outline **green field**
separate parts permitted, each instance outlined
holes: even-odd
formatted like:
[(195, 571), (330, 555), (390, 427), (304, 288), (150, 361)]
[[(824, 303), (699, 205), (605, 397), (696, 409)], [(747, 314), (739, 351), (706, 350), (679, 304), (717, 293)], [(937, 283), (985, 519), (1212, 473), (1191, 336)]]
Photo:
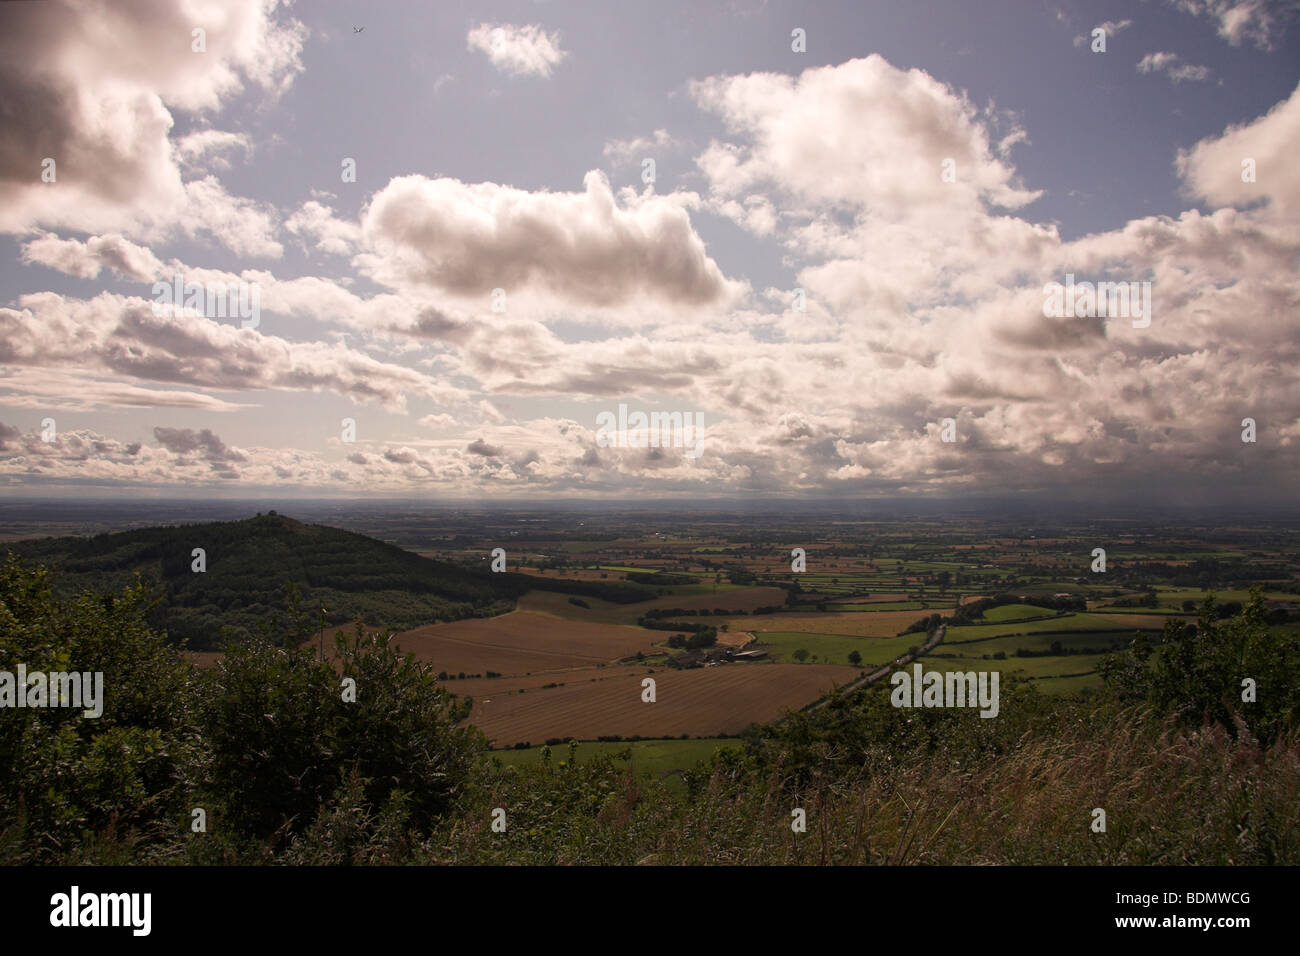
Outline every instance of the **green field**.
[(1013, 620), (1055, 616), (1056, 612), (1050, 609), (1024, 604), (1010, 604), (991, 608), (985, 611), (982, 619), (989, 622), (999, 622)]
[[(979, 659), (1001, 652), (1013, 657), (1018, 649), (1039, 653), (1049, 651), (1052, 644), (1059, 641), (1064, 648), (1077, 652), (1092, 652), (1097, 653), (1110, 650), (1115, 643), (1126, 647), (1131, 640), (1132, 630), (1104, 632), (1055, 632), (1033, 635), (1008, 635), (967, 642), (957, 642), (951, 643), (946, 640), (936, 649), (941, 653), (952, 653), (964, 658)], [(962, 632), (949, 630), (946, 636)]]
[[(979, 625), (963, 627), (949, 627), (945, 641), (961, 642), (1011, 634), (1026, 634), (1049, 631), (1071, 632), (1076, 631), (1117, 631), (1126, 632), (1134, 630), (1131, 625), (1122, 625), (1103, 617), (1081, 613), (1076, 613), (1020, 623)], [(1152, 630), (1161, 629), (1153, 625)]]
[(825, 663), (849, 665), (848, 654), (856, 649), (862, 657), (862, 668), (868, 668), (883, 665), (905, 653), (909, 647), (922, 645), (927, 638), (922, 634), (911, 634), (900, 637), (875, 638), (802, 632), (764, 632), (759, 635), (760, 645), (770, 650), (773, 660), (789, 663), (800, 663), (791, 655), (800, 648), (809, 651), (810, 657), (802, 663)]
[(1058, 678), (1062, 675), (1088, 675), (1084, 680), (1073, 682), (1062, 680), (1035, 680), (1037, 690), (1046, 693), (1073, 692), (1068, 689), (1075, 683), (1085, 686), (1101, 686), (1100, 678), (1093, 673), (1105, 654), (1054, 657), (1026, 658), (1009, 658), (1002, 661), (964, 658), (948, 659), (927, 656), (920, 660), (925, 670), (956, 671), (981, 671), (1018, 672), (1023, 676), (1031, 678)]
[[(1191, 600), (1195, 602), (1198, 611), (1201, 604), (1210, 592), (1194, 588), (1170, 589), (1156, 589), (1157, 598), (1162, 605), (1176, 606), (1180, 608), (1183, 600)], [(1249, 589), (1223, 589), (1213, 591), (1216, 602), (1221, 603), (1232, 601), (1244, 602), (1249, 599)], [(1265, 600), (1300, 600), (1300, 595), (1293, 591), (1265, 590), (1264, 594)]]

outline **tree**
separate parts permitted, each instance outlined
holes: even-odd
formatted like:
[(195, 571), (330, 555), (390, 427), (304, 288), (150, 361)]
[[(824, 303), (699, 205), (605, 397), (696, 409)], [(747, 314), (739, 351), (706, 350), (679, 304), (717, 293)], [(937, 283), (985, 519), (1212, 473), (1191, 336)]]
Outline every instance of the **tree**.
[(848, 658), (850, 664), (856, 667), (860, 666), (862, 659), (859, 651), (854, 650), (849, 653)]
[[(300, 832), (331, 799), (354, 769), (360, 776), (368, 809), (377, 814), (395, 800), (404, 807), (411, 825), (427, 827), (465, 787), (475, 752), (485, 746), (477, 731), (455, 726), (468, 709), (440, 686), (432, 668), (398, 652), (384, 634), (366, 634), (359, 624), (353, 636), (336, 635), (335, 661), (323, 661), (308, 648), (278, 648), (264, 643), (232, 648), (210, 674), (200, 729), (211, 750), (206, 785), (234, 829), (266, 839), (281, 831)], [(341, 678), (356, 681), (356, 701), (342, 700)]]
[(793, 652), (793, 657), (798, 661), (803, 662), (809, 657), (809, 653), (806, 649), (800, 648)]
[(140, 579), (117, 594), (85, 594), (71, 599), (54, 595), (49, 571), (10, 559), (0, 566), (0, 669), (13, 674), (20, 662), (33, 672), (102, 673), (100, 716), (83, 718), (83, 710), (70, 707), (6, 708), (0, 716), (0, 858), (7, 863), (97, 862), (94, 853), (109, 854), (118, 863), (148, 831), (170, 831), (192, 805), (187, 798), (199, 759), (200, 737), (193, 723), (194, 669), (146, 623), (155, 600)]
[[(1144, 639), (1136, 639), (1128, 652), (1107, 657), (1098, 669), (1105, 682), (1121, 700), (1146, 700), (1163, 713), (1180, 712), (1190, 721), (1209, 719), (1232, 729), (1239, 717), (1258, 739), (1268, 742), (1300, 721), (1300, 640), (1292, 633), (1269, 631), (1262, 591), (1257, 585), (1238, 616), (1221, 621), (1212, 591), (1207, 595), (1195, 625), (1168, 619), (1157, 655)], [(1243, 680), (1255, 681), (1255, 701), (1243, 701)]]

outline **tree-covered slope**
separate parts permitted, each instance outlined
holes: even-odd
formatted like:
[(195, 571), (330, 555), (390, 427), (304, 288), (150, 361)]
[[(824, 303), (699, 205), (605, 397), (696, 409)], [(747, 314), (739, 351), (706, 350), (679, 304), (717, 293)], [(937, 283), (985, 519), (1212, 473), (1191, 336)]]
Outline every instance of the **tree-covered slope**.
[[(325, 526), (310, 525), (273, 513), (239, 521), (143, 529), (84, 538), (69, 537), (12, 543), (6, 549), (55, 569), (55, 590), (68, 595), (85, 590), (119, 591), (138, 574), (161, 593), (162, 603), (151, 613), (151, 622), (194, 649), (216, 648), (224, 637), (244, 639), (264, 621), (274, 621), (282, 632), (298, 617), (303, 632), (319, 627), (321, 606), (329, 626), (360, 619), (370, 625), (403, 629), (439, 621), (497, 614), (510, 610), (529, 584), (516, 575), (492, 574), (426, 558), (365, 536)], [(206, 571), (193, 571), (194, 549), (205, 551)]]

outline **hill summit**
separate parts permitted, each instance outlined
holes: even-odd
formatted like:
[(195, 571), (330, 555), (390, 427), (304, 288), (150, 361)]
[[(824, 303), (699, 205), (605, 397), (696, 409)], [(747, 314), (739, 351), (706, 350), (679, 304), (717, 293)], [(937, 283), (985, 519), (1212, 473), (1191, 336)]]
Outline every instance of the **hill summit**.
[[(55, 589), (63, 593), (116, 591), (134, 582), (137, 573), (163, 597), (151, 623), (166, 630), (169, 638), (198, 650), (218, 648), (224, 641), (248, 639), (266, 621), (282, 629), (297, 617), (306, 632), (320, 627), (322, 606), (327, 627), (356, 621), (401, 630), (435, 622), (499, 614), (511, 609), (528, 584), (517, 575), (498, 575), (424, 557), (364, 535), (320, 525), (309, 525), (271, 511), (245, 520), (142, 529), (84, 537), (65, 537), (11, 543), (5, 549), (53, 568)], [(200, 548), (205, 570), (198, 570)]]

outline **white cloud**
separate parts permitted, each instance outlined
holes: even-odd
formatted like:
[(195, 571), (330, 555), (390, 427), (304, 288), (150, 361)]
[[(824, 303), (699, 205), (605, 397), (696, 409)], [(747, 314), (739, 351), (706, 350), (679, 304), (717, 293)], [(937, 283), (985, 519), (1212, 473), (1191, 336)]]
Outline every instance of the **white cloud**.
[(245, 134), (212, 129), (196, 131), (174, 142), (176, 155), (187, 168), (203, 171), (215, 169), (228, 170), (231, 164), (227, 155), (239, 150), (246, 159), (254, 153), (251, 139)]
[[(252, 86), (277, 96), (298, 73), (305, 28), (264, 0), (217, 0), (89, 5), (71, 0), (54, 0), (38, 4), (0, 4), (0, 82), (8, 107), (0, 136), (0, 231), (19, 233), (59, 227), (150, 240), (185, 227), (196, 216), (212, 216), (213, 188), (183, 183), (178, 161), (195, 161), (232, 142), (208, 131), (175, 145), (169, 141), (174, 108), (201, 117)], [(207, 51), (200, 56), (190, 51), (191, 29), (207, 28)], [(247, 243), (247, 236), (234, 240), (237, 247), (263, 255), (276, 254), (266, 242)], [(55, 160), (56, 181), (41, 181), (42, 161)], [(249, 226), (246, 208), (235, 215), (241, 233)]]
[(501, 288), (510, 296), (529, 289), (587, 306), (616, 306), (640, 297), (669, 303), (701, 305), (722, 303), (738, 294), (739, 286), (727, 280), (707, 253), (685, 210), (673, 198), (624, 196), (621, 208), (602, 173), (587, 172), (582, 193), (529, 192), (491, 183), (469, 184), (446, 178), (431, 180), (419, 175), (395, 178), (374, 197), (361, 218), (365, 241), (374, 252), (357, 260), (374, 279), (393, 287), (436, 289), (462, 296), (478, 296), (484, 309), (492, 289)]
[(646, 158), (654, 158), (677, 148), (682, 144), (665, 129), (658, 129), (649, 137), (636, 137), (624, 140), (613, 140), (606, 142), (603, 148), (603, 155), (616, 167), (638, 164)]
[(238, 255), (251, 257), (280, 258), (284, 249), (276, 238), (278, 213), (271, 204), (230, 195), (215, 177), (207, 176), (184, 184), (187, 207), (181, 223), (182, 231), (191, 236), (207, 235)]
[(377, 402), (393, 411), (405, 410), (408, 395), (437, 400), (448, 397), (448, 388), (407, 367), (379, 361), (347, 347), (312, 342), (296, 343), (252, 329), (223, 324), (183, 310), (154, 316), (153, 301), (104, 293), (85, 301), (48, 292), (19, 297), (19, 309), (0, 308), (0, 364), (46, 370), (80, 370), (86, 373), (225, 391), (285, 390), (292, 391), (328, 390), (360, 402)]
[[(1300, 142), (1300, 88), (1299, 84), (1289, 98), (1273, 107), (1266, 115), (1246, 124), (1230, 127), (1220, 136), (1203, 140), (1178, 154), (1177, 167), (1192, 194), (1218, 205), (1246, 205), (1265, 197), (1282, 216), (1300, 217), (1300, 168), (1295, 161), (1296, 144)], [(1255, 182), (1243, 182), (1243, 160), (1254, 160)]]
[[(388, 287), (376, 295), (349, 275), (284, 277), (246, 268), (237, 275), (167, 263), (120, 229), (71, 240), (44, 231), (22, 242), (23, 261), (94, 279), (107, 267), (138, 282), (178, 268), (194, 281), (257, 281), (266, 315), (258, 331), (187, 314), (155, 318), (146, 299), (105, 293), (87, 301), (45, 292), (0, 310), (0, 387), (5, 404), (26, 409), (150, 406), (227, 412), (267, 401), (266, 392), (326, 393), (413, 413), (408, 435), (368, 428), (362, 447), (260, 448), (198, 426), (108, 438), (73, 429), (69, 443), (52, 450), (31, 436), (0, 428), (0, 480), (267, 485), (373, 492), (629, 495), (645, 492), (854, 494), (1159, 486), (1174, 495), (1179, 482), (1279, 486), (1300, 465), (1300, 225), (1300, 181), (1288, 154), (1300, 135), (1300, 91), (1261, 117), (1180, 153), (1177, 171), (1212, 211), (1148, 217), (1068, 242), (1028, 213), (1037, 191), (1021, 183), (1012, 157), (1027, 131), (919, 70), (900, 70), (875, 57), (797, 74), (713, 77), (692, 89), (699, 105), (723, 118), (726, 131), (697, 155), (703, 194), (614, 191), (598, 172), (572, 193), (418, 176), (397, 177), (373, 195), (356, 222), (337, 216), (330, 193), (313, 193), (282, 225), (316, 252), (352, 256), (355, 271)], [(777, 252), (807, 293), (807, 312), (792, 312), (789, 288), (749, 289), (724, 275), (691, 221), (700, 211), (729, 217)], [(1145, 331), (1119, 321), (1045, 319), (1041, 285), (1065, 276), (1153, 281), (1155, 316)], [(595, 415), (620, 403), (704, 413), (708, 440), (698, 461), (662, 450), (598, 448)], [(230, 199), (216, 180), (199, 179), (195, 204), (220, 216), (198, 234), (229, 232), (244, 254), (273, 254), (279, 211)], [(681, 144), (661, 131), (605, 146), (611, 161)], [(1276, 439), (1243, 452), (1237, 422), (1253, 413)], [(281, 338), (276, 315), (307, 336), (361, 338), (360, 348)], [(939, 420), (958, 420), (957, 445), (938, 441)], [(1240, 183), (1241, 157), (1258, 159), (1258, 183)], [(489, 293), (506, 288), (507, 312), (491, 313)], [(941, 178), (942, 159), (955, 160), (955, 183)], [(200, 141), (189, 147), (196, 159), (218, 155)], [(314, 440), (290, 433), (285, 446)]]
[(1137, 65), (1137, 71), (1146, 74), (1164, 71), (1175, 84), (1186, 80), (1200, 82), (1208, 79), (1211, 72), (1208, 67), (1181, 63), (1179, 55), (1169, 52), (1153, 52), (1144, 56)]
[(93, 236), (84, 242), (76, 239), (60, 239), (50, 233), (22, 244), (21, 255), (24, 262), (40, 264), (77, 277), (89, 279), (97, 277), (105, 266), (124, 277), (140, 281), (149, 281), (162, 273), (163, 265), (149, 249), (131, 242), (120, 235)]
[(332, 208), (318, 201), (312, 200), (305, 203), (284, 222), (285, 229), (294, 235), (313, 240), (315, 248), (319, 251), (335, 255), (349, 255), (354, 251), (361, 237), (361, 229), (357, 223), (339, 219), (335, 216)]
[[(994, 156), (980, 114), (967, 99), (920, 70), (900, 71), (875, 54), (837, 66), (808, 69), (797, 77), (767, 73), (712, 78), (691, 84), (694, 97), (702, 107), (720, 114), (731, 130), (748, 138), (748, 146), (714, 142), (696, 159), (716, 195), (733, 197), (751, 192), (758, 183), (773, 183), (792, 194), (828, 206), (850, 206), (895, 217), (920, 206), (951, 206), (955, 198), (970, 204), (990, 203), (1014, 209), (1030, 202), (1039, 194), (1018, 187), (1010, 167)], [(940, 181), (943, 160), (952, 159), (958, 172), (955, 184)]]
[(1217, 21), (1219, 35), (1234, 47), (1248, 41), (1263, 50), (1274, 49), (1285, 28), (1284, 19), (1294, 13), (1294, 5), (1272, 4), (1267, 0), (1168, 0), (1180, 11), (1194, 15), (1206, 17)]
[(538, 25), (493, 25), (482, 23), (467, 33), (467, 49), (483, 52), (496, 68), (512, 75), (548, 77), (568, 54), (560, 48), (558, 33), (545, 31)]

